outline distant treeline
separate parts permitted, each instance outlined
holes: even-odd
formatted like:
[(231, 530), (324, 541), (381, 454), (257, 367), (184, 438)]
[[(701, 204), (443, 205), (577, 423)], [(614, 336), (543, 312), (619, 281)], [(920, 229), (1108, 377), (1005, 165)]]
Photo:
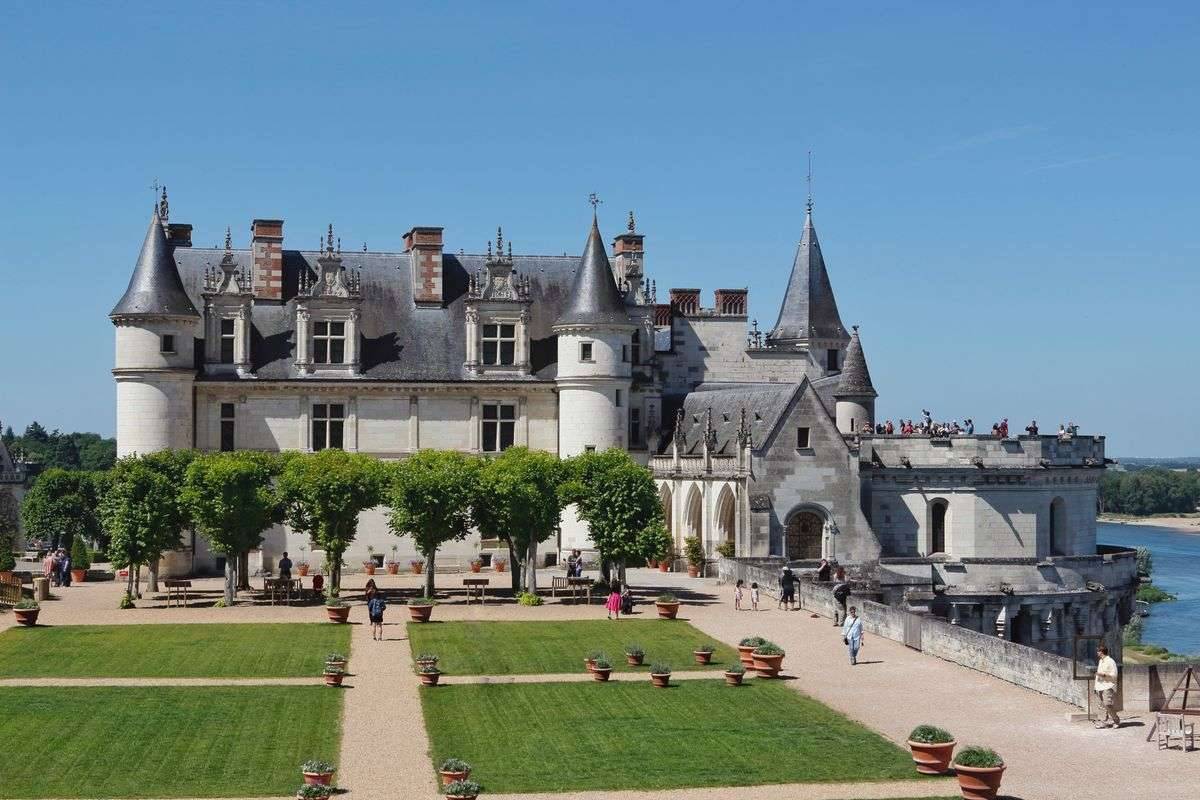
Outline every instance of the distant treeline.
[(1200, 471), (1175, 471), (1159, 468), (1153, 468), (1127, 472), (1107, 471), (1100, 484), (1101, 512), (1136, 515), (1195, 512), (1200, 504)]
[(1135, 471), (1155, 468), (1172, 470), (1193, 469), (1200, 469), (1200, 457), (1150, 458), (1142, 458), (1132, 457), (1130, 458), (1119, 458), (1118, 460), (1122, 468), (1129, 471)]
[(3, 440), (13, 457), (36, 463), (42, 469), (56, 467), (71, 470), (106, 470), (112, 467), (116, 459), (116, 441), (112, 438), (104, 438), (94, 433), (63, 433), (56, 429), (50, 433), (35, 420), (27, 427), (22, 435), (16, 435), (10, 425), (3, 431)]

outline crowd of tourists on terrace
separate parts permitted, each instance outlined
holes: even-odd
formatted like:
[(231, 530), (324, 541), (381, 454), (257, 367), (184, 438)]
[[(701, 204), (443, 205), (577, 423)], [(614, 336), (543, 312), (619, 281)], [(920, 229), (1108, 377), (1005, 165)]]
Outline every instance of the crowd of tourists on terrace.
[[(975, 436), (975, 424), (972, 418), (967, 418), (960, 424), (959, 420), (947, 421), (934, 421), (929, 410), (923, 410), (920, 421), (909, 419), (900, 419), (897, 425), (890, 419), (872, 426), (866, 422), (861, 432), (865, 434), (914, 436), (924, 436), (932, 438), (945, 438), (958, 435)], [(1003, 439), (1009, 437), (1009, 418), (1002, 418), (999, 422), (993, 423), (990, 434), (992, 438)], [(1068, 440), (1078, 434), (1078, 425), (1073, 421), (1067, 424), (1060, 423), (1057, 435), (1060, 441)], [(1028, 436), (1038, 436), (1040, 431), (1037, 421), (1033, 420), (1024, 430)]]

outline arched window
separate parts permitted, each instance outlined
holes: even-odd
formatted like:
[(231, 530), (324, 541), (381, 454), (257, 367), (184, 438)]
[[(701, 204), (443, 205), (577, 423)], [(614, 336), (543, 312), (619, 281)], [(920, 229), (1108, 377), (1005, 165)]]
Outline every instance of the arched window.
[[(693, 485), (689, 494), (685, 509), (684, 528), (684, 536), (696, 536), (703, 544), (703, 501), (701, 493), (698, 487)], [(682, 538), (676, 544), (682, 552), (683, 546)]]
[(736, 544), (736, 506), (733, 493), (728, 485), (723, 488), (717, 504), (717, 512), (716, 519), (718, 544), (725, 543)]
[(940, 499), (932, 502), (930, 508), (930, 555), (946, 552), (946, 520), (948, 509), (948, 502)]
[(660, 498), (665, 526), (668, 532), (673, 532), (673, 512), (672, 493), (669, 485), (664, 483), (660, 490)]
[(1068, 537), (1065, 502), (1062, 497), (1057, 497), (1051, 502), (1049, 520), (1049, 549), (1052, 556), (1066, 555), (1066, 541)]
[(807, 560), (820, 559), (822, 555), (822, 540), (825, 518), (820, 514), (812, 510), (801, 510), (796, 512), (789, 518), (786, 529), (785, 546), (785, 557), (790, 560)]

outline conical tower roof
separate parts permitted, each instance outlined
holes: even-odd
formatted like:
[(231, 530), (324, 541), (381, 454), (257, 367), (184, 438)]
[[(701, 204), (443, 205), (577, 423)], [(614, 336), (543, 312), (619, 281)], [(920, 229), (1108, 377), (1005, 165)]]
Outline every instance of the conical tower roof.
[(846, 341), (849, 337), (840, 317), (813, 223), (810, 205), (807, 211), (802, 238), (797, 249), (787, 289), (776, 324), (766, 338), (773, 344), (783, 344), (817, 339)]
[(840, 378), (834, 397), (873, 398), (879, 396), (873, 386), (861, 344), (857, 324), (854, 328), (847, 348)]
[(630, 324), (623, 296), (617, 287), (595, 216), (567, 303), (555, 324), (560, 325), (587, 324)]
[(153, 214), (136, 264), (125, 293), (110, 313), (110, 317), (125, 316), (149, 316), (200, 317), (198, 312), (185, 291), (168, 244), (157, 208)]

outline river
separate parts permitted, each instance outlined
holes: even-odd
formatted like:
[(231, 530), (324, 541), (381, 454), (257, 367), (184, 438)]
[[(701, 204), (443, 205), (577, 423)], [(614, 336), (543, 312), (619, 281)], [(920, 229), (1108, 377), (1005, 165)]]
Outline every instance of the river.
[(1099, 522), (1096, 540), (1102, 544), (1130, 547), (1149, 547), (1153, 558), (1152, 582), (1160, 588), (1177, 596), (1179, 600), (1154, 604), (1150, 616), (1146, 618), (1142, 643), (1160, 645), (1175, 653), (1200, 655), (1200, 535), (1161, 527)]

